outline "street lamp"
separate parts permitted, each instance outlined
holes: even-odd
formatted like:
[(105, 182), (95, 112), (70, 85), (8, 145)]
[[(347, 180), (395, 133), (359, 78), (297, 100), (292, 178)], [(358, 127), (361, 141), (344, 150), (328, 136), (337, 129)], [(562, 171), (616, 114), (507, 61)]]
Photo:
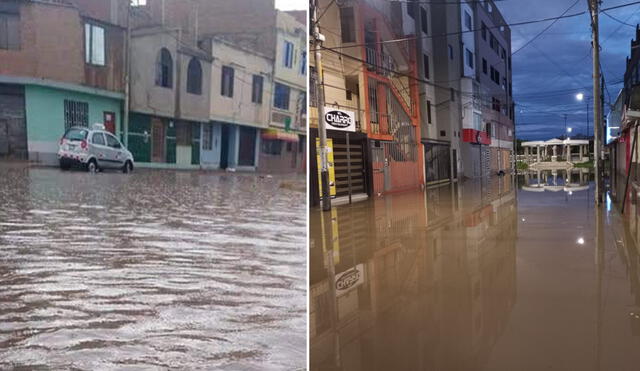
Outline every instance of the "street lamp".
[[(587, 137), (589, 134), (589, 102), (591, 98), (590, 97), (586, 99), (587, 107), (587, 130)], [(576, 98), (578, 101), (582, 101), (585, 100), (584, 94), (580, 92), (576, 94)]]

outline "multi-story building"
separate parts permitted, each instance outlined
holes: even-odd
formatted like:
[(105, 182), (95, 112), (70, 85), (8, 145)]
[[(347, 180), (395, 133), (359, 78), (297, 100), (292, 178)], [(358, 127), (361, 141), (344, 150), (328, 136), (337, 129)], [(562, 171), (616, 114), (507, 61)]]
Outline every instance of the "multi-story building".
[[(495, 174), (499, 171), (510, 171), (513, 165), (514, 135), (514, 108), (512, 94), (511, 32), (494, 1), (489, 0), (485, 2), (473, 2), (475, 27), (481, 29), (475, 33), (476, 80), (479, 84), (479, 88), (482, 116), (485, 131), (490, 139), (489, 149), (490, 153), (488, 169), (490, 174)], [(483, 163), (484, 169), (482, 174), (487, 175), (486, 167)], [(468, 143), (465, 149), (470, 150)]]
[(306, 152), (304, 147), (306, 140), (306, 113), (307, 101), (306, 97), (307, 81), (307, 38), (306, 25), (287, 12), (278, 11), (276, 18), (277, 31), (275, 60), (273, 62), (273, 98), (271, 102), (271, 112), (269, 120), (269, 129), (263, 131), (260, 155), (260, 170), (274, 172), (280, 172), (305, 169), (306, 159)]
[(209, 138), (206, 155), (214, 166), (224, 169), (255, 170), (258, 165), (261, 137), (260, 133), (268, 127), (270, 101), (272, 100), (273, 60), (251, 48), (240, 46), (222, 37), (212, 37), (205, 41), (213, 59), (211, 82), (212, 86), (209, 117), (211, 134), (205, 133), (202, 139)]
[(437, 115), (441, 133), (450, 138), (452, 144), (451, 161), (453, 165), (452, 176), (460, 173), (467, 177), (476, 177), (494, 174), (501, 170), (511, 170), (511, 157), (513, 146), (513, 108), (511, 86), (511, 61), (510, 30), (493, 2), (488, 0), (480, 2), (459, 2), (455, 1), (432, 4), (434, 33), (447, 36), (434, 38), (436, 80), (441, 82), (436, 90), (437, 102)]
[[(273, 1), (253, 0), (240, 0), (232, 2), (193, 0), (140, 0), (133, 3), (134, 27), (132, 34), (132, 88), (130, 137), (137, 139), (146, 166), (195, 167), (218, 169), (278, 172), (304, 171), (304, 148), (299, 146), (300, 136), (306, 132), (306, 69), (306, 38), (305, 25), (297, 20), (296, 16), (275, 10)], [(148, 72), (154, 60), (156, 64), (155, 74)], [(148, 120), (156, 115), (155, 128)], [(153, 46), (157, 51), (145, 50)]]
[[(393, 22), (405, 37), (415, 37), (418, 78), (421, 138), (424, 150), (424, 160), (425, 166), (424, 173), (426, 184), (431, 185), (449, 181), (457, 178), (456, 168), (450, 164), (457, 161), (457, 154), (459, 150), (458, 142), (453, 139), (458, 132), (450, 127), (450, 120), (445, 120), (441, 125), (437, 118), (445, 113), (442, 106), (436, 105), (436, 89), (444, 89), (447, 94), (449, 89), (439, 87), (443, 84), (439, 77), (443, 71), (439, 70), (444, 64), (436, 65), (434, 62), (438, 53), (446, 54), (447, 50), (446, 43), (436, 43), (440, 38), (434, 38), (433, 4), (426, 2), (400, 2), (392, 4), (392, 10), (396, 18), (402, 22)], [(436, 48), (437, 44), (441, 49)]]
[(128, 0), (110, 0), (20, 1), (8, 0), (0, 2), (0, 72), (0, 139), (0, 155), (23, 159), (44, 164), (56, 164), (57, 143), (69, 126), (90, 126), (95, 123), (101, 123), (114, 134), (121, 135), (121, 124), (123, 115), (126, 30), (128, 19)]
[[(355, 117), (356, 133), (350, 133), (348, 146), (345, 132), (333, 130), (327, 132), (334, 164), (331, 194), (338, 197), (347, 195), (350, 187), (352, 194), (376, 195), (415, 188), (424, 183), (423, 159), (420, 141), (420, 113), (418, 101), (417, 67), (414, 41), (384, 42), (403, 36), (395, 24), (400, 21), (392, 12), (392, 2), (376, 0), (355, 0), (339, 4), (329, 1), (320, 1), (318, 5), (324, 13), (319, 25), (320, 31), (325, 37), (322, 54), (325, 102), (325, 110), (341, 110)], [(317, 93), (312, 86), (310, 121), (311, 128), (310, 143), (312, 150), (311, 158), (315, 158), (317, 153), (316, 146), (318, 114), (316, 98)], [(312, 196), (319, 196), (317, 162), (312, 160)], [(316, 69), (313, 64), (311, 86), (318, 80)], [(347, 147), (349, 152), (351, 166), (347, 166)]]
[(184, 42), (180, 30), (174, 30), (159, 26), (150, 25), (136, 27), (131, 33), (130, 92), (130, 118), (128, 126), (127, 144), (139, 166), (160, 167), (196, 168), (200, 166), (201, 139), (209, 120), (209, 104), (211, 69), (211, 57), (199, 49)]

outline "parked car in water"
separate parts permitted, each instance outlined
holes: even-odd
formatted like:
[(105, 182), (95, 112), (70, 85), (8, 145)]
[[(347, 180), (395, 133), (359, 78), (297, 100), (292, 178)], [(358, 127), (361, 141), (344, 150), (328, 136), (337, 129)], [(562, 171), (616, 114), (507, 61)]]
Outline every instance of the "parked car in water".
[(132, 171), (134, 167), (134, 163), (133, 156), (115, 136), (106, 130), (102, 124), (95, 124), (92, 129), (84, 127), (72, 127), (67, 130), (61, 139), (59, 144), (58, 157), (61, 169), (66, 170), (74, 166), (83, 168), (90, 172), (96, 172), (105, 169), (119, 169), (126, 173)]

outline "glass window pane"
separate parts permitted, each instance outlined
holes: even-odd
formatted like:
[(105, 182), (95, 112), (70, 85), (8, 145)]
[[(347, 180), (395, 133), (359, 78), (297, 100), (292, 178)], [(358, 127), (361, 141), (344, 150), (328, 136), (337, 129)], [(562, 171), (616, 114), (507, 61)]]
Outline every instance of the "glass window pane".
[(105, 48), (104, 29), (96, 26), (92, 26), (92, 64), (103, 65), (105, 64)]

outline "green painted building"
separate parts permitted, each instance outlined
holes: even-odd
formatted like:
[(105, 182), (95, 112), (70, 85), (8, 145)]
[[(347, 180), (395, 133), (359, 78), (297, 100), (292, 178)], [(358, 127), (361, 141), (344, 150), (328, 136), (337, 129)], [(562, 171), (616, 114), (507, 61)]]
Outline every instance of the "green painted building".
[(40, 79), (3, 77), (0, 81), (0, 85), (20, 87), (17, 91), (22, 95), (15, 100), (13, 111), (23, 118), (19, 124), (25, 126), (23, 137), (16, 139), (27, 143), (29, 161), (47, 165), (58, 165), (57, 154), (60, 139), (69, 126), (85, 126), (90, 127), (97, 122), (103, 124), (117, 136), (121, 136), (121, 123), (123, 100), (123, 94), (72, 84), (63, 83)]

